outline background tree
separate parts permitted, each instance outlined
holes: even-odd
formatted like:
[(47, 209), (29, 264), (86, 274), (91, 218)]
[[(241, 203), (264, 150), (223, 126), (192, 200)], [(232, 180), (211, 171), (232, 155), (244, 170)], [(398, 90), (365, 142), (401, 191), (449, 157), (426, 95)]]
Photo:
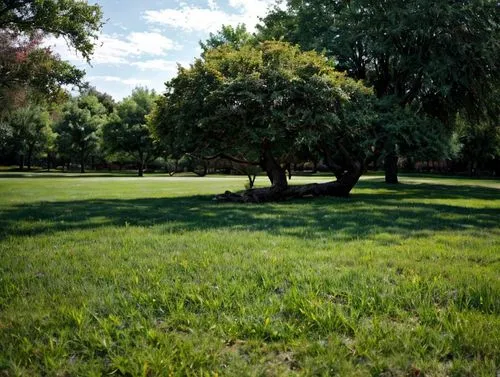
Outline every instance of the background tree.
[(228, 25), (223, 25), (221, 29), (216, 33), (210, 33), (208, 39), (204, 42), (199, 41), (200, 46), (204, 52), (224, 45), (228, 45), (234, 48), (238, 49), (243, 46), (247, 44), (254, 39), (252, 35), (248, 32), (244, 24), (239, 24), (235, 27)]
[(20, 169), (24, 168), (25, 162), (29, 170), (31, 169), (34, 156), (45, 148), (47, 141), (47, 130), (50, 125), (50, 117), (48, 112), (41, 107), (29, 106), (18, 109), (10, 114), (8, 120), (8, 124), (11, 128), (10, 134), (11, 136), (8, 142), (13, 150), (18, 156)]
[[(500, 15), (497, 2), (477, 0), (468, 1), (394, 0), (359, 0), (334, 2), (289, 0), (287, 10), (274, 9), (264, 20), (260, 28), (261, 39), (276, 38), (298, 43), (305, 49), (323, 51), (338, 62), (339, 69), (346, 71), (351, 77), (364, 80), (373, 87), (377, 96), (382, 99), (386, 109), (393, 109), (394, 105), (411, 108), (414, 113), (435, 119), (436, 131), (430, 134), (442, 135), (444, 128), (450, 136), (457, 111), (462, 111), (470, 119), (498, 119), (499, 109), (493, 94), (498, 89), (500, 74), (498, 63), (500, 59)], [(376, 148), (385, 157), (386, 177), (387, 182), (397, 182), (397, 157), (402, 148), (394, 140), (412, 136), (403, 134), (407, 127), (396, 127), (393, 122), (389, 128), (382, 125), (379, 133), (388, 137), (378, 140)]]
[(92, 154), (97, 152), (99, 144), (99, 136), (100, 128), (106, 121), (106, 108), (99, 102), (98, 98), (92, 95), (85, 95), (72, 100), (65, 106), (59, 123), (55, 129), (58, 134), (57, 143), (59, 152), (67, 158), (75, 154), (80, 165), (81, 174), (85, 172), (85, 164), (87, 160)]
[(152, 110), (157, 97), (156, 93), (143, 88), (135, 88), (131, 95), (118, 104), (116, 108), (116, 112), (112, 114), (103, 129), (103, 138), (105, 146), (112, 153), (116, 153), (123, 152), (134, 158), (138, 166), (138, 175), (143, 176), (144, 169), (147, 162), (155, 159), (158, 155), (158, 149), (156, 144), (146, 123), (146, 117)]
[[(167, 92), (159, 101), (150, 119), (152, 127), (172, 155), (187, 153), (201, 159), (225, 158), (238, 163), (259, 166), (267, 173), (271, 183), (270, 189), (249, 190), (242, 195), (227, 194), (224, 199), (242, 201), (255, 201), (278, 200), (292, 197), (328, 195), (346, 196), (357, 182), (362, 172), (367, 149), (365, 145), (372, 124), (371, 101), (371, 92), (361, 84), (336, 71), (324, 57), (314, 52), (303, 53), (296, 47), (280, 42), (266, 42), (254, 47), (247, 45), (237, 49), (227, 44), (208, 51), (189, 68), (180, 68), (178, 75), (167, 84)], [(320, 153), (337, 176), (337, 181), (326, 184), (289, 187), (284, 167), (300, 150), (311, 153)]]

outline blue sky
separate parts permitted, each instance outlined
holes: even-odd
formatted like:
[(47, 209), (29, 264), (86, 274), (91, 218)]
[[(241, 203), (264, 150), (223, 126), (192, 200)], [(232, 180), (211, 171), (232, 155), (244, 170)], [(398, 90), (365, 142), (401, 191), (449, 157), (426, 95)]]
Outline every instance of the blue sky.
[[(64, 40), (50, 39), (47, 43), (64, 59), (87, 71), (87, 80), (99, 90), (111, 94), (117, 101), (130, 94), (135, 86), (146, 86), (162, 93), (165, 82), (176, 74), (178, 64), (186, 66), (200, 55), (199, 41), (207, 38), (210, 32), (216, 32), (224, 24), (236, 25), (243, 22), (251, 32), (260, 17), (264, 16), (275, 0), (98, 0), (97, 3), (102, 7), (106, 21), (90, 66), (68, 48)], [(95, 0), (88, 0), (93, 4)]]

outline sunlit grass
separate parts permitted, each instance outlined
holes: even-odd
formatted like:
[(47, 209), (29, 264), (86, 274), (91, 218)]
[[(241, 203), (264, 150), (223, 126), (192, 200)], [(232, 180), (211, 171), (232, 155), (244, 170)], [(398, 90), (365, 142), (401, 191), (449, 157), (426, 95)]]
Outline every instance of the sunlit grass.
[[(213, 194), (244, 189), (245, 178), (125, 178), (119, 177), (65, 178), (0, 178), (0, 375), (145, 375), (220, 375), (459, 376), (495, 376), (500, 367), (500, 182), (440, 178), (402, 177), (403, 185), (387, 186), (374, 176), (361, 181), (348, 199), (330, 198), (258, 205), (222, 204), (212, 201)], [(291, 182), (312, 181), (315, 177), (294, 177)], [(257, 183), (266, 184), (262, 176)]]

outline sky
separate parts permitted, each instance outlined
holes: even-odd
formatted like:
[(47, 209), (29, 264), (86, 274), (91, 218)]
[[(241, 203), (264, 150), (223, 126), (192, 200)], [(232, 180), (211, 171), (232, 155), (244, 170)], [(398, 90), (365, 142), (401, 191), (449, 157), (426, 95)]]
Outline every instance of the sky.
[(187, 66), (202, 53), (198, 43), (207, 39), (210, 32), (217, 32), (223, 24), (235, 26), (240, 23), (244, 23), (249, 31), (254, 31), (259, 17), (263, 17), (276, 0), (96, 0), (89, 0), (88, 3), (98, 3), (102, 8), (106, 22), (103, 28), (90, 65), (69, 48), (64, 40), (51, 38), (46, 43), (63, 59), (86, 71), (86, 80), (100, 91), (112, 95), (117, 101), (129, 95), (134, 87), (141, 86), (153, 89), (160, 93), (164, 91), (164, 83), (177, 74), (177, 65)]

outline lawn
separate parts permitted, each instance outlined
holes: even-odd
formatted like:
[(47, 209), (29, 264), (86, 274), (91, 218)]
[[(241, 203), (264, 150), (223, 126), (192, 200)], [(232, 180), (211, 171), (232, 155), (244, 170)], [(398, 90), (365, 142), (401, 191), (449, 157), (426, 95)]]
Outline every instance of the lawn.
[[(0, 375), (13, 376), (294, 376), (496, 376), (500, 371), (500, 182), (444, 178), (402, 177), (402, 185), (388, 186), (375, 176), (361, 181), (348, 199), (330, 198), (261, 205), (223, 204), (212, 201), (213, 194), (244, 188), (245, 178), (154, 177), (150, 178), (56, 176), (25, 177), (11, 174), (0, 179)], [(292, 178), (292, 183), (313, 178)]]

